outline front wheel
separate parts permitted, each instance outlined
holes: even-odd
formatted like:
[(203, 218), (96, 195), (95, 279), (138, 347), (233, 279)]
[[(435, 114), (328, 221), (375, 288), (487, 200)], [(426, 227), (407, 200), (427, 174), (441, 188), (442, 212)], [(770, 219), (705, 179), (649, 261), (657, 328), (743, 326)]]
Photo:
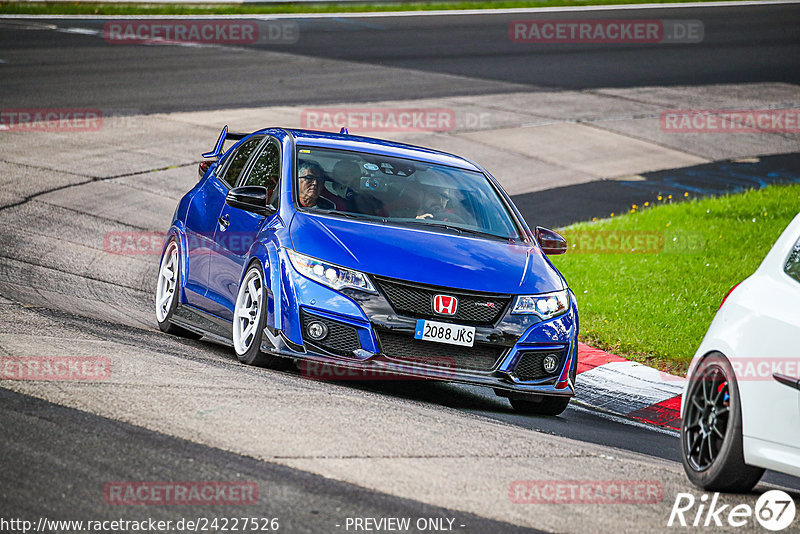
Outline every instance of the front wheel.
[(276, 368), (281, 364), (279, 357), (261, 352), (261, 347), (263, 332), (266, 322), (266, 303), (267, 293), (264, 282), (264, 274), (259, 262), (254, 262), (248, 269), (239, 288), (235, 304), (232, 331), (232, 335), (235, 352), (240, 362), (251, 365)]
[(691, 377), (686, 399), (686, 407), (681, 426), (681, 441), (682, 463), (689, 480), (695, 485), (709, 491), (744, 493), (750, 491), (763, 475), (764, 469), (746, 465), (744, 461), (740, 397), (732, 366), (726, 357), (720, 353), (711, 353), (698, 364)]
[(517, 412), (525, 414), (555, 416), (560, 414), (565, 411), (569, 403), (570, 397), (552, 396), (541, 396), (539, 400), (533, 398), (527, 399), (516, 397), (509, 398), (511, 405)]

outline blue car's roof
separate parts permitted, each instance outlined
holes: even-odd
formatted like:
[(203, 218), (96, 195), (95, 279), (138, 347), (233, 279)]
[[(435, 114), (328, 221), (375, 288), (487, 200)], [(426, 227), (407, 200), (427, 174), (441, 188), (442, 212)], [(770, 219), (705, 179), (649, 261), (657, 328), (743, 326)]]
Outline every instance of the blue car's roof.
[(481, 171), (476, 165), (465, 159), (451, 154), (421, 147), (379, 139), (348, 134), (344, 134), (298, 129), (283, 129), (293, 136), (297, 145), (348, 150), (406, 158), (436, 164), (440, 164), (463, 169), (477, 171)]

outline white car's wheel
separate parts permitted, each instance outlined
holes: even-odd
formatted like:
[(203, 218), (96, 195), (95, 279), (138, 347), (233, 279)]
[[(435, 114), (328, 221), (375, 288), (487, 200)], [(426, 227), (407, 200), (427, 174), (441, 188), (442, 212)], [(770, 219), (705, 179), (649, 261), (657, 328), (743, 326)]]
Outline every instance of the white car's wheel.
[(274, 367), (278, 362), (280, 358), (261, 352), (262, 337), (266, 321), (266, 291), (263, 271), (259, 262), (254, 262), (248, 269), (239, 288), (235, 303), (232, 330), (232, 335), (234, 347), (237, 357), (241, 362), (251, 365), (267, 366)]
[(178, 294), (180, 287), (180, 277), (181, 265), (180, 252), (176, 241), (173, 237), (169, 242), (162, 257), (159, 269), (155, 295), (155, 310), (159, 328), (166, 333), (197, 339), (201, 336), (171, 323), (171, 319), (178, 304)]
[(704, 490), (742, 493), (749, 492), (763, 475), (764, 469), (749, 466), (744, 463), (740, 397), (732, 365), (722, 353), (712, 353), (702, 360), (692, 374), (687, 395), (685, 412), (681, 427), (681, 447), (684, 470), (692, 483)]

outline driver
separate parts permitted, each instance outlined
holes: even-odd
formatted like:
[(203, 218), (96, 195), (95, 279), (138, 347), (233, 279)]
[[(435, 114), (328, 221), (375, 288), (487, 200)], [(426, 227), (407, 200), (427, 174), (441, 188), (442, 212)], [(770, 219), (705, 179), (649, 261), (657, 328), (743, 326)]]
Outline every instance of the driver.
[(416, 219), (428, 219), (447, 220), (447, 215), (453, 211), (447, 209), (447, 205), (450, 200), (450, 195), (445, 189), (435, 188), (428, 188), (424, 190), (418, 213), (417, 212)]
[(308, 208), (334, 209), (335, 205), (332, 201), (320, 196), (325, 178), (325, 173), (320, 164), (312, 160), (302, 160), (298, 165), (298, 169), (297, 173), (298, 177), (298, 200), (301, 206)]

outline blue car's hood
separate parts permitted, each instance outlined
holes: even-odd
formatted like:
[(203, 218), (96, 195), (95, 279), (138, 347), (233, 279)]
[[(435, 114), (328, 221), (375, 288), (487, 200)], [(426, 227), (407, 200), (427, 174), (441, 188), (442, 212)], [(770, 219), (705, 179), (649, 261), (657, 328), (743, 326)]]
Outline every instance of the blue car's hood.
[(517, 294), (534, 294), (565, 289), (561, 278), (536, 247), (509, 244), (504, 242), (428, 231), (411, 227), (392, 226), (330, 217), (315, 216), (297, 212), (290, 224), (290, 232), (294, 249), (298, 252), (366, 273), (428, 284), (486, 292)]

